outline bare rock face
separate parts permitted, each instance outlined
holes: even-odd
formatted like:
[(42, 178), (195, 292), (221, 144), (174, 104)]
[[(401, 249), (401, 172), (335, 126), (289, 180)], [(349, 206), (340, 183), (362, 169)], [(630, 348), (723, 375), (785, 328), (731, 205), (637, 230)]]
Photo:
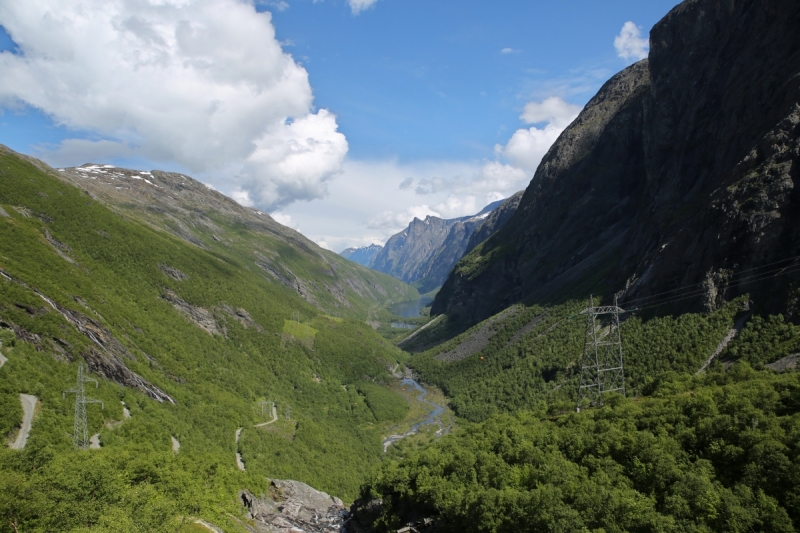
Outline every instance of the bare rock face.
[(253, 521), (253, 525), (245, 525), (253, 533), (296, 533), (300, 531), (307, 533), (340, 533), (349, 514), (342, 501), (301, 482), (290, 480), (272, 480), (269, 495), (258, 498), (246, 491), (240, 492), (240, 497), (247, 510), (248, 517)]
[[(796, 271), (778, 278), (747, 279), (734, 273), (773, 264), (791, 268), (800, 252), (800, 31), (800, 3), (793, 0), (686, 0), (652, 28), (650, 58), (626, 69), (607, 82), (544, 157), (511, 220), (493, 237), (466, 256), (454, 269), (432, 306), (432, 314), (444, 313), (466, 322), (477, 322), (518, 301), (548, 303), (595, 293), (607, 298), (621, 291), (623, 300), (653, 303), (653, 295), (696, 284), (727, 271), (734, 274), (724, 286), (717, 287), (717, 298), (727, 299), (746, 292), (760, 305), (773, 312), (783, 310), (792, 284), (800, 284)], [(666, 304), (662, 311), (703, 310), (704, 295)]]
[(488, 215), (484, 221), (472, 234), (469, 238), (464, 254), (468, 253), (483, 242), (499, 231), (511, 218), (516, 211), (522, 198), (524, 191), (519, 191), (507, 199)]
[(415, 217), (407, 228), (401, 232), (391, 237), (383, 248), (375, 257), (371, 266), (374, 269), (388, 274), (407, 283), (412, 283), (424, 276), (422, 271), (429, 258), (440, 248), (456, 220), (448, 220), (428, 215), (423, 221)]
[(483, 227), (493, 212), (506, 203), (505, 199), (488, 205), (477, 215), (452, 219), (443, 219), (429, 215), (423, 220), (415, 218), (406, 229), (390, 238), (384, 247), (376, 253), (370, 265), (374, 269), (388, 274), (407, 283), (413, 283), (419, 287), (421, 293), (429, 292), (443, 283), (452, 268), (464, 254), (473, 235), (478, 229)]
[(182, 299), (173, 291), (169, 289), (164, 289), (162, 296), (163, 299), (172, 304), (174, 308), (180, 312), (193, 323), (210, 334), (216, 334), (224, 336), (226, 333), (223, 328), (219, 326), (212, 313), (206, 309), (189, 304)]
[[(651, 33), (651, 96), (646, 109), (648, 116), (642, 138), (648, 161), (645, 189), (631, 236), (622, 255), (621, 270), (614, 283), (621, 289), (631, 279), (627, 299), (647, 296), (677, 287), (702, 282), (709, 273), (744, 271), (798, 256), (800, 247), (800, 69), (800, 3), (779, 0), (693, 1), (683, 2), (654, 27)], [(784, 309), (789, 286), (799, 278), (791, 275), (756, 282), (734, 283), (722, 296), (729, 298), (748, 291), (757, 304), (776, 312)], [(786, 262), (778, 266), (790, 267), (794, 262)]]

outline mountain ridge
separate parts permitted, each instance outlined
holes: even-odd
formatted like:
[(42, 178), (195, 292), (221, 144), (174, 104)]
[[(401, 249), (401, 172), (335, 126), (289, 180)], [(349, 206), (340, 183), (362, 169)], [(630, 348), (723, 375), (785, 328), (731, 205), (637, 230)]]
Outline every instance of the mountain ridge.
[[(473, 234), (486, 223), (493, 212), (507, 204), (508, 198), (487, 204), (478, 214), (452, 219), (444, 219), (428, 215), (423, 221), (416, 217), (409, 224), (407, 228), (389, 238), (384, 247), (373, 258), (370, 268), (386, 273), (418, 288), (421, 293), (426, 293), (441, 286), (453, 266), (463, 255)], [(503, 224), (497, 219), (493, 219), (491, 227), (494, 231)]]
[(350, 247), (338, 253), (340, 255), (365, 267), (370, 267), (371, 264), (375, 256), (383, 249), (382, 245), (372, 243), (371, 245), (364, 247)]
[(120, 168), (109, 165), (88, 164), (78, 167), (49, 170), (54, 176), (84, 190), (124, 216), (133, 217), (160, 231), (165, 231), (203, 249), (235, 252), (273, 281), (300, 295), (310, 303), (333, 313), (354, 313), (366, 317), (371, 306), (413, 299), (418, 292), (394, 279), (346, 260), (333, 252), (323, 249), (297, 231), (280, 224), (265, 213), (253, 208), (242, 206), (227, 196), (186, 175), (159, 171), (143, 171)]
[(683, 301), (666, 302), (658, 313), (714, 308), (719, 302), (749, 291), (769, 310), (786, 310), (791, 303), (798, 276), (787, 275), (774, 282), (728, 284), (731, 274), (782, 261), (789, 267), (800, 253), (798, 178), (800, 140), (800, 5), (790, 1), (740, 0), (729, 2), (694, 0), (680, 4), (652, 29), (650, 58), (625, 69), (607, 83), (547, 152), (509, 223), (458, 263), (434, 301), (431, 311), (473, 324), (516, 302), (547, 303), (599, 293), (608, 301), (617, 292), (623, 301), (658, 305), (657, 294), (700, 285), (709, 290)]

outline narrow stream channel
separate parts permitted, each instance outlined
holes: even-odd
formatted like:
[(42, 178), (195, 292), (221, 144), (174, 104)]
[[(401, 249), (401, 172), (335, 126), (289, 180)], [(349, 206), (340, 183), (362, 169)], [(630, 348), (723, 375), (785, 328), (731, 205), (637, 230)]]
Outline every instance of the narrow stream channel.
[(439, 429), (435, 434), (439, 435), (445, 434), (450, 431), (450, 427), (444, 428), (441, 417), (446, 408), (424, 398), (429, 392), (413, 379), (406, 378), (402, 380), (402, 385), (411, 386), (420, 392), (416, 399), (428, 405), (433, 409), (420, 421), (411, 426), (409, 431), (403, 434), (394, 434), (384, 439), (383, 444), (384, 454), (389, 446), (404, 438), (418, 433), (421, 427), (428, 425), (438, 425)]

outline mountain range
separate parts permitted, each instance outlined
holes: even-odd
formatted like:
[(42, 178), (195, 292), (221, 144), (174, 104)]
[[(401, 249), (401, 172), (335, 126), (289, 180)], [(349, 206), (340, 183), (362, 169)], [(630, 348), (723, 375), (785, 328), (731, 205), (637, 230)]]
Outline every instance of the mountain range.
[(475, 215), (451, 219), (428, 216), (423, 220), (415, 217), (406, 229), (390, 237), (383, 247), (374, 244), (363, 248), (349, 248), (341, 252), (342, 256), (413, 285), (422, 293), (427, 293), (441, 286), (452, 268), (463, 255), (496, 231), (508, 220), (518, 205), (521, 192), (507, 199), (496, 201), (488, 205)]
[(378, 244), (372, 244), (366, 247), (354, 248), (355, 247), (348, 248), (339, 253), (340, 255), (345, 258), (364, 266), (369, 267), (372, 263), (375, 257), (383, 248), (383, 246)]
[[(381, 459), (383, 432), (410, 412), (406, 398), (386, 387), (408, 357), (365, 323), (371, 315), (388, 304), (420, 297), (415, 289), (387, 275), (362, 267), (322, 248), (258, 210), (246, 208), (186, 175), (154, 171), (134, 171), (101, 164), (55, 170), (42, 162), (0, 146), (0, 434), (19, 450), (0, 446), (0, 529), (67, 531), (102, 522), (122, 531), (163, 531), (183, 528), (192, 529), (196, 520), (210, 520), (226, 531), (242, 531), (240, 489), (268, 493), (268, 476), (294, 479), (351, 499), (367, 469)], [(99, 402), (85, 404), (86, 434), (75, 432), (76, 396), (61, 397), (66, 390)], [(26, 461), (37, 456), (35, 470)]]
[[(414, 220), (383, 247), (349, 250), (351, 261), (182, 174), (90, 164), (62, 170), (0, 146), (0, 433), (9, 444), (0, 448), (0, 531), (133, 531), (326, 532), (563, 531), (796, 531), (800, 522), (800, 372), (800, 25), (800, 4), (795, 0), (684, 0), (652, 28), (650, 58), (629, 66), (608, 81), (545, 155), (527, 189), (468, 218)], [(413, 300), (444, 281), (428, 317), (414, 318), (414, 332), (389, 331), (391, 303)], [(610, 346), (620, 381), (621, 387), (604, 392), (598, 354)], [(421, 423), (439, 402), (452, 410), (457, 427)]]

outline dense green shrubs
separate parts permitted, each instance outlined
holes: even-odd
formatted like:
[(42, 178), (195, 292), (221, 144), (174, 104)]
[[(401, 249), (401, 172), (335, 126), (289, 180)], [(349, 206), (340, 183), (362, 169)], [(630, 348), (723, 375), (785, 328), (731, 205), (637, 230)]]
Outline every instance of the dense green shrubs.
[(741, 332), (727, 348), (727, 355), (734, 358), (739, 358), (748, 362), (754, 366), (759, 366), (791, 354), (800, 352), (800, 327), (793, 324), (784, 322), (783, 315), (765, 317), (753, 316)]
[[(546, 309), (536, 306), (519, 309), (494, 322), (490, 327), (495, 332), (484, 349), (460, 361), (442, 362), (435, 359), (436, 354), (444, 353), (480, 333), (486, 323), (480, 324), (445, 344), (412, 357), (411, 365), (425, 381), (439, 386), (452, 400), (450, 406), (458, 415), (471, 421), (481, 421), (495, 413), (513, 412), (519, 409), (536, 409), (544, 402), (553, 413), (572, 408), (575, 404), (586, 325), (585, 315), (579, 314), (588, 302), (577, 301)], [(656, 318), (644, 321), (634, 315), (624, 321), (621, 327), (627, 390), (635, 396), (656, 376), (665, 371), (694, 372), (700, 369), (733, 324), (734, 318), (741, 310), (743, 299), (729, 303), (713, 314), (687, 314), (676, 317)]]
[(800, 465), (796, 462), (800, 449), (800, 374), (777, 375), (755, 372), (743, 363), (727, 374), (715, 373), (696, 378), (678, 377), (663, 379), (653, 388), (657, 398), (638, 400), (610, 397), (605, 407), (548, 419), (531, 412), (493, 416), (420, 451), (408, 451), (403, 459), (386, 461), (363, 488), (364, 497), (382, 496), (388, 509), (381, 520), (383, 527), (398, 526), (409, 515), (438, 517), (449, 531), (513, 532), (556, 531), (791, 531), (800, 518), (796, 504), (800, 495)]
[(398, 422), (404, 419), (408, 415), (409, 407), (407, 402), (396, 394), (383, 387), (367, 382), (362, 382), (357, 385), (359, 393), (363, 395), (366, 403), (378, 421), (385, 421)]

